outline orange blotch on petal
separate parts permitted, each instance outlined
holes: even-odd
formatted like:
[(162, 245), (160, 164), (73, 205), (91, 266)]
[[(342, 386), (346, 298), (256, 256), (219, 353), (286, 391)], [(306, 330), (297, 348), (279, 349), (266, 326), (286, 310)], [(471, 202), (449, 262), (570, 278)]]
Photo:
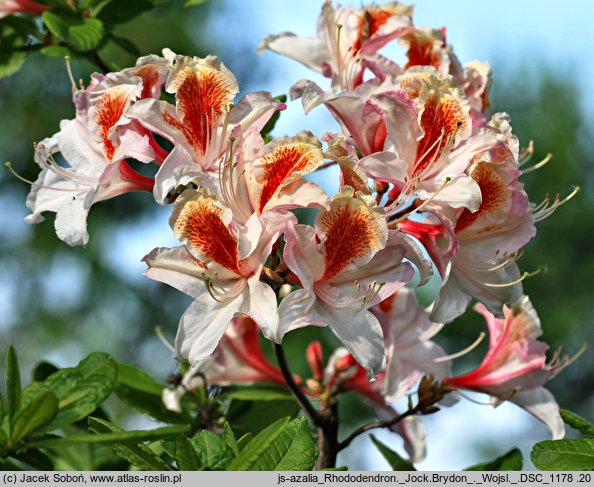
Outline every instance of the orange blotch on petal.
[(440, 158), (448, 142), (459, 132), (465, 132), (469, 125), (470, 121), (468, 114), (464, 112), (460, 102), (450, 95), (446, 94), (441, 96), (433, 95), (426, 100), (420, 122), (421, 127), (424, 132), (424, 137), (418, 142), (416, 157), (416, 163), (414, 174), (418, 174)]
[(382, 237), (382, 222), (385, 226), (384, 218), (357, 198), (340, 198), (331, 202), (331, 209), (321, 215), (318, 222), (320, 229), (325, 235), (324, 245), (325, 263), (325, 272), (321, 280), (328, 280), (335, 276), (350, 264), (367, 261), (369, 257), (382, 248), (386, 241)]
[(355, 42), (353, 45), (353, 49), (357, 51), (361, 49), (363, 43), (376, 34), (394, 14), (394, 12), (378, 9), (370, 9), (368, 10), (364, 10), (359, 19), (359, 23), (357, 37)]
[(210, 136), (219, 123), (220, 119), (235, 96), (235, 91), (228, 76), (224, 73), (213, 68), (201, 67), (196, 70), (189, 65), (180, 70), (174, 83), (174, 87), (176, 91), (177, 107), (181, 120), (178, 121), (169, 116), (165, 116), (165, 121), (181, 131), (194, 150), (199, 153), (204, 153), (208, 144)]
[(456, 228), (456, 233), (472, 225), (479, 218), (491, 213), (498, 211), (505, 203), (508, 199), (508, 195), (505, 183), (494, 167), (488, 164), (483, 163), (476, 166), (476, 168), (472, 171), (471, 176), (477, 183), (481, 189), (482, 201), (480, 207), (475, 213), (471, 212), (467, 209), (464, 209), (457, 221)]
[(260, 160), (264, 172), (259, 207), (260, 214), (266, 205), (278, 190), (282, 184), (286, 183), (291, 177), (299, 177), (314, 170), (321, 161), (323, 157), (321, 150), (317, 147), (313, 145), (305, 143), (291, 143), (278, 146), (270, 153), (263, 156)]
[(103, 151), (106, 158), (110, 161), (112, 161), (116, 148), (113, 143), (109, 138), (109, 131), (120, 119), (130, 103), (129, 91), (124, 86), (116, 86), (106, 91), (98, 100), (95, 107), (95, 112), (94, 119), (99, 128), (99, 134), (103, 142)]
[(230, 270), (240, 275), (242, 270), (243, 262), (238, 259), (238, 242), (222, 219), (223, 209), (215, 203), (213, 198), (199, 196), (196, 200), (186, 201), (176, 220), (174, 228), (176, 236), (182, 241), (205, 256), (208, 261), (213, 261)]

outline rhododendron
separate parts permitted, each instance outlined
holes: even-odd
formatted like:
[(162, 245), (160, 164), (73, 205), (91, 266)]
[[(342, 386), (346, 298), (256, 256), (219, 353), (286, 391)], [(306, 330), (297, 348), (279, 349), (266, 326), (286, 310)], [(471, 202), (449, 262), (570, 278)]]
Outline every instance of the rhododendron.
[[(292, 101), (300, 98), (304, 112), (326, 108), (338, 124), (337, 132), (276, 134), (273, 126), (286, 107), (286, 97), (260, 91), (247, 93), (235, 104), (240, 89), (237, 78), (218, 56), (192, 57), (165, 51), (139, 58), (135, 65), (116, 72), (94, 73), (87, 88), (73, 86), (76, 118), (62, 121), (59, 132), (36, 144), (35, 160), (42, 169), (27, 198), (28, 223), (42, 222), (44, 212), (54, 212), (57, 236), (72, 246), (88, 243), (87, 218), (91, 205), (130, 191), (144, 191), (149, 202), (168, 207), (170, 228), (181, 246), (153, 248), (143, 259), (147, 277), (173, 287), (194, 299), (179, 319), (173, 350), (184, 376), (161, 393), (156, 419), (194, 417), (189, 429), (209, 428), (212, 436), (225, 429), (225, 446), (239, 454), (224, 415), (232, 415), (227, 392), (265, 382), (274, 399), (287, 399), (287, 389), (318, 431), (319, 468), (335, 468), (337, 455), (358, 436), (374, 428), (386, 427), (403, 438), (405, 449), (413, 463), (424, 459), (426, 432), (419, 416), (431, 414), (464, 391), (487, 393), (495, 404), (511, 400), (548, 426), (554, 439), (563, 438), (564, 428), (555, 398), (542, 386), (570, 362), (568, 358), (546, 360), (539, 319), (524, 291), (521, 281), (539, 272), (522, 272), (517, 261), (536, 232), (536, 224), (575, 194), (534, 205), (524, 187), (522, 175), (543, 165), (548, 159), (528, 169), (523, 168), (534, 148), (522, 151), (507, 114), (493, 111), (489, 97), (491, 67), (482, 60), (461, 64), (446, 37), (446, 28), (423, 28), (413, 24), (412, 7), (397, 2), (341, 7), (328, 0), (323, 4), (315, 38), (283, 33), (263, 38), (259, 48), (290, 57), (327, 77), (327, 87), (303, 78), (289, 88)], [(484, 334), (467, 350), (447, 355), (437, 334), (465, 311), (472, 300), (487, 322), (490, 346), (481, 364), (471, 372), (452, 376), (451, 361), (478, 345)], [(356, 392), (378, 419), (339, 437), (339, 399), (345, 392)], [(310, 378), (292, 373), (284, 351), (287, 336), (306, 326), (315, 338), (301, 354), (311, 368)], [(3, 2), (0, 11), (56, 15), (53, 3)], [(328, 194), (315, 179), (322, 169), (338, 165), (337, 194)], [(402, 66), (379, 51), (390, 43), (401, 50)], [(419, 306), (414, 287), (425, 287), (436, 269), (436, 276)], [(94, 8), (83, 8), (79, 25), (94, 21)], [(107, 72), (106, 66), (92, 49), (84, 55)], [(174, 446), (189, 455), (180, 436)], [(68, 2), (74, 13), (78, 14), (78, 2)], [(276, 363), (267, 354), (265, 343), (276, 356)]]

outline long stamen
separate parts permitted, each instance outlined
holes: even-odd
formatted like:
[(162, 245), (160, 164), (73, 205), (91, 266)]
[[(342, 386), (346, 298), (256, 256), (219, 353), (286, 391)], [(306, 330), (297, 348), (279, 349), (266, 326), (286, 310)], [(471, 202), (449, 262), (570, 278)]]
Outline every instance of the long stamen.
[(522, 174), (526, 174), (532, 172), (541, 168), (545, 166), (551, 160), (552, 160), (553, 155), (549, 152), (546, 157), (541, 161), (530, 167), (522, 170)]
[(71, 58), (68, 54), (63, 58), (65, 59), (66, 67), (69, 78), (71, 82), (71, 86), (72, 92), (73, 94), (77, 89), (76, 82), (75, 82), (72, 70), (70, 60), (71, 62)]
[(531, 140), (529, 143), (528, 147), (524, 148), (521, 149), (518, 162), (520, 167), (526, 163), (532, 158), (534, 151), (534, 142)]
[(485, 270), (490, 271), (494, 271), (505, 267), (514, 262), (523, 256), (524, 252), (521, 249), (509, 255), (505, 260), (498, 264), (494, 266), (487, 269)]
[(397, 221), (401, 221), (408, 218), (414, 214), (419, 212), (433, 201), (437, 196), (451, 181), (451, 177), (446, 177), (444, 181), (440, 187), (433, 193), (431, 195), (428, 199), (424, 201), (410, 212), (400, 217)]
[(167, 348), (172, 352), (175, 353), (175, 349), (172, 344), (168, 341), (164, 335), (160, 326), (156, 326), (154, 329), (155, 334), (156, 334), (159, 339), (165, 346)]
[(464, 349), (458, 352), (449, 355), (436, 358), (434, 360), (435, 363), (439, 363), (449, 361), (460, 357), (465, 355), (473, 350), (482, 342), (486, 335), (486, 332), (481, 332), (476, 340), (470, 345)]
[(543, 202), (533, 209), (534, 218), (536, 222), (540, 221), (551, 215), (558, 208), (570, 200), (580, 192), (580, 187), (577, 185), (569, 195), (562, 199), (559, 198), (559, 194), (557, 194), (553, 203), (549, 207), (549, 203), (548, 194)]
[(47, 189), (58, 191), (69, 192), (79, 192), (82, 190), (79, 188), (60, 188), (49, 186), (43, 185), (29, 180), (18, 174), (13, 168), (11, 162), (5, 162), (5, 166), (11, 173), (15, 177), (21, 181), (26, 183), (32, 186)]
[(542, 272), (546, 271), (546, 267), (542, 266), (536, 270), (532, 272), (524, 272), (521, 277), (512, 282), (506, 283), (497, 284), (493, 283), (484, 283), (484, 285), (489, 287), (496, 288), (501, 288), (508, 287), (516, 285), (520, 283), (524, 280), (530, 277), (534, 277)]

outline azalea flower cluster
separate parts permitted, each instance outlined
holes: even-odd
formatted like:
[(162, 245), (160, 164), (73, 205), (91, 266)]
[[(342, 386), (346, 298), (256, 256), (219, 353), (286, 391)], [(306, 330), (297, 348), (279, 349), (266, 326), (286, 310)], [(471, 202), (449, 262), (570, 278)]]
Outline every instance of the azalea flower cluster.
[[(390, 403), (409, 394), (423, 374), (438, 379), (442, 393), (463, 389), (488, 393), (496, 402), (512, 400), (546, 423), (557, 439), (565, 434), (555, 399), (541, 386), (567, 363), (563, 358), (547, 364), (537, 315), (521, 287), (524, 276), (515, 262), (536, 232), (535, 224), (563, 202), (531, 204), (520, 180), (532, 150), (521, 151), (506, 113), (492, 113), (489, 101), (490, 65), (480, 62), (461, 65), (447, 41), (445, 30), (417, 28), (412, 21), (412, 8), (396, 2), (362, 7), (336, 7), (328, 0), (322, 7), (316, 38), (285, 33), (265, 38), (259, 48), (288, 56), (330, 79), (328, 90), (307, 79), (291, 86), (291, 99), (300, 99), (306, 113), (323, 104), (342, 129), (319, 138), (307, 131), (271, 139), (264, 128), (286, 105), (266, 92), (248, 93), (234, 105), (239, 89), (236, 78), (217, 57), (191, 58), (165, 50), (162, 56), (141, 57), (133, 68), (93, 76), (90, 84), (74, 92), (75, 119), (62, 121), (59, 132), (36, 145), (36, 160), (42, 170), (27, 200), (30, 224), (42, 221), (44, 212), (54, 212), (57, 236), (72, 246), (88, 243), (86, 220), (91, 205), (130, 191), (149, 191), (159, 205), (173, 204), (170, 225), (181, 246), (153, 249), (144, 259), (148, 277), (175, 287), (195, 299), (180, 319), (175, 345), (176, 358), (192, 365), (181, 386), (163, 394), (168, 408), (178, 409), (180, 398), (201, 373), (212, 385), (266, 381), (286, 384), (283, 374), (264, 357), (257, 334), (280, 345), (285, 334), (303, 326), (328, 326), (343, 344), (325, 363), (317, 341), (306, 350), (313, 378), (297, 381), (304, 394), (324, 400), (349, 389), (364, 395), (381, 419), (396, 414)], [(489, 329), (489, 351), (476, 371), (452, 377), (447, 354), (431, 340), (441, 327), (463, 313), (473, 298)], [(415, 462), (424, 455), (424, 431), (417, 417), (395, 424)], [(407, 283), (426, 284), (435, 268), (443, 281), (431, 307), (421, 309)], [(306, 176), (334, 164), (340, 168), (340, 191), (331, 197)], [(401, 66), (378, 52), (389, 43), (401, 44), (407, 62)], [(306, 208), (316, 215), (313, 225), (300, 223), (292, 210)], [(141, 163), (157, 166), (153, 177), (138, 169)]]

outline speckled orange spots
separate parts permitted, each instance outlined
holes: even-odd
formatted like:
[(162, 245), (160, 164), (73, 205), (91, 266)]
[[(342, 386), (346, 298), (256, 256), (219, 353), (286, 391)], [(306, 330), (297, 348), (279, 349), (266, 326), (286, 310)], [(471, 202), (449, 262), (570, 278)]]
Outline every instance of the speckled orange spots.
[(355, 42), (352, 48), (356, 51), (360, 50), (364, 42), (377, 33), (394, 13), (390, 11), (378, 9), (370, 9), (368, 10), (364, 10), (359, 19), (359, 24), (357, 37)]
[(211, 134), (215, 128), (220, 116), (226, 111), (227, 107), (232, 101), (235, 94), (230, 87), (228, 77), (222, 72), (215, 69), (204, 68), (196, 70), (188, 66), (179, 71), (175, 81), (177, 105), (181, 120), (178, 121), (169, 116), (164, 117), (166, 122), (180, 130), (196, 152), (204, 153)]
[(464, 209), (457, 221), (456, 233), (470, 226), (479, 218), (499, 210), (508, 198), (505, 183), (494, 167), (488, 164), (482, 163), (477, 166), (472, 172), (471, 177), (476, 181), (480, 188), (482, 197), (482, 201), (479, 208), (475, 213), (471, 212), (467, 209)]
[(119, 121), (123, 114), (129, 103), (129, 98), (124, 87), (116, 86), (106, 91), (98, 100), (95, 107), (95, 121), (99, 127), (99, 134), (103, 141), (103, 151), (106, 158), (111, 162), (116, 149), (113, 143), (109, 138), (109, 130)]
[(270, 153), (262, 157), (260, 161), (264, 169), (259, 207), (260, 214), (268, 202), (281, 185), (293, 174), (304, 174), (312, 171), (315, 167), (322, 159), (322, 154), (319, 148), (310, 144), (302, 143), (293, 143), (278, 146)]
[(462, 105), (452, 96), (447, 94), (440, 96), (431, 96), (425, 101), (424, 110), (421, 116), (420, 125), (424, 132), (424, 136), (418, 143), (416, 157), (416, 163), (414, 174), (418, 174), (434, 162), (438, 160), (449, 140), (456, 135), (457, 131), (465, 131), (469, 122), (469, 118), (467, 114), (463, 112)]
[(325, 254), (325, 272), (321, 280), (327, 280), (332, 278), (351, 263), (358, 261), (376, 251), (380, 248), (380, 230), (377, 217), (370, 208), (355, 199), (340, 198), (342, 199), (332, 202), (330, 211), (323, 213), (319, 223), (326, 236), (324, 244)]
[(405, 70), (413, 66), (432, 66), (439, 70), (441, 62), (440, 44), (436, 43), (436, 39), (422, 31), (418, 30), (404, 37), (408, 44), (408, 49), (406, 55), (408, 60), (404, 67)]
[(186, 240), (190, 246), (205, 255), (208, 260), (216, 262), (222, 266), (240, 275), (244, 263), (238, 260), (238, 241), (231, 233), (222, 219), (223, 210), (210, 198), (201, 196), (197, 199), (186, 202), (175, 223), (175, 233), (181, 241)]

